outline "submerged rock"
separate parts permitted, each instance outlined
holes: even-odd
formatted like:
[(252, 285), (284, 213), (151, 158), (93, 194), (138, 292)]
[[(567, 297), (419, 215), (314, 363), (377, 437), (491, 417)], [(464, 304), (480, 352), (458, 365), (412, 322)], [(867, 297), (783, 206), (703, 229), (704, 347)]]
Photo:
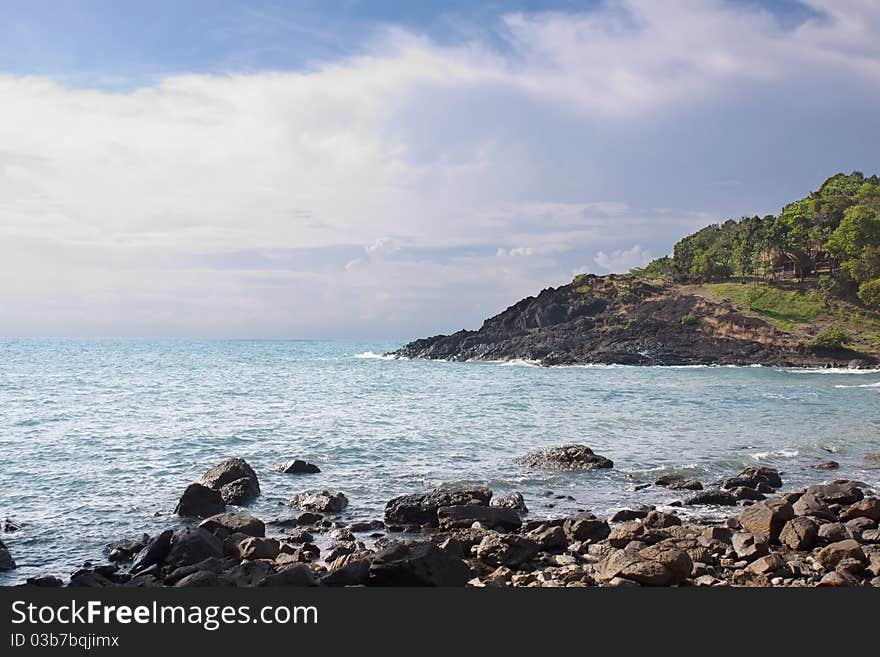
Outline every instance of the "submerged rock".
[(0, 571), (8, 571), (16, 568), (16, 563), (5, 544), (0, 539)]
[(238, 458), (230, 458), (212, 467), (202, 476), (200, 483), (205, 486), (220, 491), (226, 504), (242, 505), (252, 501), (260, 495), (260, 487), (256, 473), (244, 459)]
[(288, 504), (294, 507), (309, 511), (321, 513), (341, 513), (348, 505), (348, 500), (342, 492), (331, 493), (327, 490), (316, 492), (303, 492), (295, 494)]
[(280, 472), (286, 474), (316, 474), (322, 472), (318, 466), (300, 459), (294, 459), (280, 465), (277, 469)]
[(548, 448), (515, 459), (516, 463), (533, 468), (564, 470), (587, 470), (613, 468), (613, 461), (603, 456), (595, 454), (590, 447), (579, 444), (570, 444), (562, 446)]

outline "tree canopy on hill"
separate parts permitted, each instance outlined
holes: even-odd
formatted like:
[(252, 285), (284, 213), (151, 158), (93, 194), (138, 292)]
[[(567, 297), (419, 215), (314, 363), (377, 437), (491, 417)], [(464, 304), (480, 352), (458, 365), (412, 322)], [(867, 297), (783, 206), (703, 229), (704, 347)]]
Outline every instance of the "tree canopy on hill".
[(880, 179), (875, 175), (867, 178), (859, 171), (848, 175), (840, 173), (826, 180), (818, 191), (785, 206), (778, 216), (748, 217), (708, 226), (680, 240), (674, 247), (673, 254), (656, 260), (632, 273), (647, 277), (700, 282), (724, 280), (738, 276), (742, 278), (796, 278), (802, 280), (809, 276), (822, 276), (822, 285), (842, 296), (857, 294), (864, 304), (880, 309)]

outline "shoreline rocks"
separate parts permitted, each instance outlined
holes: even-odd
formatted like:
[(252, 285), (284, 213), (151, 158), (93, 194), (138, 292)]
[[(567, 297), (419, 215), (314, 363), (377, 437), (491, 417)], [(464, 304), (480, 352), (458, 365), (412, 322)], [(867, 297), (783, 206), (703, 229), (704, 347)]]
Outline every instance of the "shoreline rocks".
[(550, 447), (515, 459), (515, 463), (532, 468), (559, 470), (587, 470), (604, 469), (613, 467), (613, 461), (603, 456), (594, 453), (591, 448), (580, 444), (568, 444), (557, 447)]
[(209, 488), (219, 491), (226, 504), (239, 505), (248, 504), (261, 494), (258, 478), (254, 470), (243, 458), (230, 458), (210, 468), (201, 478), (199, 483)]

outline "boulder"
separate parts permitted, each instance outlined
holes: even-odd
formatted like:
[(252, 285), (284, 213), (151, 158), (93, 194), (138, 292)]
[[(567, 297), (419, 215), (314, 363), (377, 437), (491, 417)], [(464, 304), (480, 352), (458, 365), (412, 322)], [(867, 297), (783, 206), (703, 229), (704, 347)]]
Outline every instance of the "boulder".
[(260, 493), (260, 487), (256, 473), (244, 459), (238, 458), (230, 458), (210, 468), (201, 478), (199, 483), (220, 492), (226, 504), (242, 505), (253, 501)]
[(463, 586), (472, 576), (470, 567), (462, 560), (442, 550), (432, 542), (418, 542), (414, 543), (397, 543), (379, 552), (371, 559), (367, 584), (371, 586)]
[(880, 498), (869, 497), (854, 503), (840, 513), (840, 518), (845, 521), (857, 518), (867, 518), (875, 522), (880, 521)]
[(836, 516), (830, 509), (828, 505), (811, 492), (807, 491), (796, 500), (792, 506), (796, 516), (811, 516), (831, 520), (835, 520)]
[(207, 517), (222, 513), (226, 510), (226, 505), (220, 492), (202, 484), (194, 483), (187, 486), (173, 513), (185, 517)]
[(174, 532), (169, 529), (150, 539), (142, 549), (134, 557), (130, 571), (133, 575), (139, 573), (153, 566), (160, 565), (164, 562), (169, 551)]
[(462, 489), (437, 489), (424, 494), (405, 495), (394, 498), (386, 504), (385, 513), (385, 523), (405, 525), (426, 525), (437, 526), (439, 522), (437, 512), (440, 507), (473, 505), (480, 506), (488, 506), (492, 497), (492, 492), (488, 488), (482, 487)]
[(820, 501), (828, 505), (837, 504), (849, 505), (863, 499), (864, 495), (860, 487), (853, 482), (840, 480), (829, 484), (820, 484), (807, 487), (805, 495), (810, 494)]
[(818, 561), (825, 570), (832, 570), (845, 560), (851, 560), (866, 565), (868, 560), (860, 545), (854, 540), (848, 539), (830, 544), (819, 551), (816, 557)]
[(736, 496), (728, 492), (715, 489), (710, 489), (698, 493), (688, 498), (685, 503), (689, 505), (705, 505), (728, 506), (736, 506), (737, 500)]
[(316, 474), (321, 472), (319, 467), (311, 463), (299, 459), (295, 459), (286, 462), (277, 467), (277, 472), (278, 471), (284, 474)]
[(190, 574), (176, 581), (173, 585), (176, 588), (208, 587), (213, 588), (227, 586), (232, 586), (231, 582), (221, 578), (219, 574), (208, 570), (201, 570)]
[(645, 528), (658, 529), (662, 529), (677, 526), (681, 526), (682, 522), (680, 518), (674, 514), (653, 510), (643, 519), (642, 523)]
[(612, 523), (616, 523), (636, 520), (645, 518), (651, 509), (646, 508), (644, 509), (635, 509), (623, 508), (614, 513), (610, 520)]
[(880, 543), (880, 529), (873, 529), (869, 530), (863, 530), (861, 538), (864, 543), (868, 543), (875, 544)]
[(16, 564), (11, 554), (5, 545), (0, 539), (0, 572), (11, 570), (16, 568)]
[(307, 587), (318, 586), (318, 582), (312, 569), (303, 564), (289, 564), (276, 572), (268, 575), (257, 584), (258, 587), (273, 587), (277, 586), (296, 587)]
[(514, 462), (527, 467), (560, 470), (589, 470), (609, 468), (613, 467), (613, 461), (605, 457), (595, 454), (588, 446), (577, 444), (568, 444), (563, 446), (547, 448), (518, 458)]
[(60, 578), (53, 576), (38, 576), (26, 579), (26, 584), (30, 586), (49, 588), (57, 588), (61, 587), (65, 584)]
[(494, 533), (484, 537), (477, 547), (476, 552), (477, 558), (489, 565), (495, 567), (503, 566), (511, 568), (515, 568), (532, 559), (540, 550), (539, 544), (532, 539), (516, 535), (505, 535)]
[(732, 546), (738, 558), (748, 561), (752, 561), (770, 553), (768, 541), (765, 535), (758, 533), (738, 532), (732, 535)]
[(224, 545), (224, 549), (233, 556), (240, 560), (251, 560), (264, 559), (273, 560), (279, 555), (280, 549), (280, 545), (278, 540), (270, 538), (251, 536), (247, 536), (240, 534), (231, 536)]
[(703, 484), (698, 480), (694, 479), (690, 479), (671, 483), (667, 486), (671, 490), (687, 490), (694, 491), (703, 490)]
[(520, 513), (521, 514), (528, 514), (528, 509), (525, 504), (524, 499), (522, 494), (518, 492), (512, 492), (505, 496), (495, 498), (490, 501), (490, 506), (511, 509)]
[(348, 500), (342, 492), (331, 493), (325, 490), (317, 492), (302, 492), (295, 494), (289, 503), (290, 506), (314, 512), (335, 514), (343, 511), (348, 505)]
[(774, 552), (757, 559), (747, 566), (746, 570), (751, 573), (768, 576), (788, 570), (787, 563), (781, 554)]
[(639, 550), (616, 550), (600, 561), (596, 570), (596, 578), (601, 582), (610, 582), (618, 578), (635, 582), (644, 586), (668, 586), (681, 583), (690, 575), (693, 565), (686, 552), (674, 548), (657, 545)]
[(812, 466), (813, 468), (821, 470), (834, 470), (839, 469), (840, 465), (837, 461), (829, 460)]
[(543, 526), (526, 533), (525, 537), (536, 542), (542, 550), (549, 551), (559, 550), (565, 548), (567, 544), (567, 539), (566, 534), (562, 527), (558, 526)]
[(599, 541), (608, 538), (611, 532), (611, 529), (607, 521), (597, 519), (590, 514), (584, 514), (568, 518), (564, 521), (563, 528), (565, 535), (570, 542), (579, 541)]
[(811, 550), (816, 546), (818, 539), (818, 528), (815, 522), (806, 517), (796, 517), (787, 521), (783, 527), (779, 535), (779, 539), (781, 543), (794, 550), (800, 551)]
[(248, 514), (242, 513), (230, 512), (212, 516), (201, 522), (199, 526), (213, 533), (222, 539), (229, 535), (237, 533), (258, 537), (265, 537), (265, 525), (261, 520)]
[(825, 523), (820, 526), (818, 530), (818, 536), (823, 542), (832, 543), (841, 541), (853, 538), (853, 532), (845, 525), (841, 523)]
[(749, 532), (762, 534), (772, 541), (777, 540), (784, 525), (795, 516), (792, 506), (781, 500), (772, 500), (767, 502), (759, 502), (745, 508), (739, 516), (740, 525)]
[(770, 467), (746, 467), (735, 477), (726, 479), (722, 484), (722, 488), (727, 489), (742, 487), (756, 489), (762, 484), (772, 489), (779, 489), (782, 485), (782, 481), (778, 470)]
[(217, 558), (223, 558), (223, 543), (213, 534), (205, 529), (197, 528), (195, 529), (188, 529), (177, 532), (171, 537), (169, 549), (164, 561), (168, 565), (176, 567), (195, 564), (212, 557)]
[(825, 574), (816, 586), (819, 587), (839, 587), (837, 588), (859, 586), (859, 580), (850, 574), (845, 572), (832, 571)]
[(517, 531), (523, 524), (518, 513), (512, 509), (486, 506), (466, 505), (440, 507), (437, 512), (438, 523), (440, 528), (446, 530), (470, 527), (475, 522), (479, 522), (482, 526), (503, 531)]

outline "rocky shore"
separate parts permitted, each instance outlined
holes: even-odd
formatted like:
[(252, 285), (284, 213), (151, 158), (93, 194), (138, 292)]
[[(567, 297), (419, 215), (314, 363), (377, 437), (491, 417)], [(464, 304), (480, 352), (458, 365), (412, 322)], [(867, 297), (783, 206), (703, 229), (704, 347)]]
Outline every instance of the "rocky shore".
[[(782, 473), (768, 467), (751, 467), (721, 481), (709, 483), (667, 475), (654, 483), (681, 497), (663, 510), (647, 507), (620, 509), (609, 518), (599, 518), (588, 511), (562, 517), (532, 517), (520, 493), (497, 498), (489, 488), (440, 489), (396, 497), (387, 502), (383, 519), (345, 524), (336, 518), (350, 503), (342, 492), (304, 490), (289, 501), (295, 515), (265, 521), (248, 514), (243, 508), (261, 493), (257, 473), (242, 459), (229, 459), (209, 469), (200, 481), (186, 486), (176, 510), (184, 526), (108, 545), (103, 565), (86, 564), (66, 581), (52, 575), (29, 579), (27, 585), (88, 587), (289, 586), (460, 586), (479, 587), (568, 586), (637, 587), (641, 586), (880, 587), (880, 498), (863, 481), (829, 480), (794, 491), (784, 491)], [(517, 461), (527, 468), (578, 470), (614, 467), (612, 461), (581, 445), (565, 445), (524, 456)], [(712, 520), (691, 520), (685, 510), (711, 507), (729, 512)], [(280, 466), (281, 471), (304, 477), (318, 468), (299, 460)], [(0, 542), (0, 568), (15, 568), (13, 557)]]
[(719, 303), (685, 291), (675, 285), (643, 281), (627, 275), (594, 276), (585, 274), (572, 284), (546, 289), (535, 297), (527, 297), (499, 314), (486, 320), (478, 331), (467, 330), (416, 340), (389, 355), (403, 358), (494, 361), (527, 360), (546, 365), (604, 364), (651, 365), (764, 365), (802, 367), (875, 367), (878, 361), (877, 356), (844, 349), (818, 351), (807, 347), (802, 341), (759, 318), (743, 314), (729, 303)]

